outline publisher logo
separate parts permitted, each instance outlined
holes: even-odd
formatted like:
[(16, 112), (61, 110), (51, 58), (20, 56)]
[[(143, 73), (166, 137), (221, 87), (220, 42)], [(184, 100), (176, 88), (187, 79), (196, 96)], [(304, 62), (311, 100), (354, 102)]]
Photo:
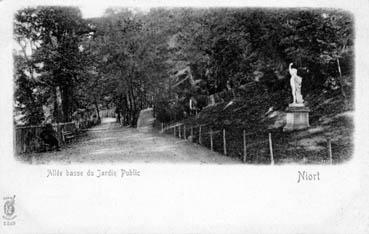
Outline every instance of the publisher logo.
[(11, 197), (5, 197), (3, 198), (4, 202), (3, 209), (3, 219), (5, 220), (3, 224), (6, 226), (15, 225), (15, 221), (14, 221), (16, 217), (15, 210), (15, 195)]

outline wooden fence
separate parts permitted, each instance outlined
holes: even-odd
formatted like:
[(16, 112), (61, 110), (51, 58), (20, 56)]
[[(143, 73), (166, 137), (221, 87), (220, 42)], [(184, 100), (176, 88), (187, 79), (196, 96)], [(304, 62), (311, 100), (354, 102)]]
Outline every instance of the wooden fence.
[[(277, 152), (280, 160), (284, 156), (288, 139), (287, 137), (281, 137), (283, 133), (273, 132), (264, 132), (248, 134), (245, 129), (227, 129), (225, 128), (216, 130), (206, 125), (189, 126), (182, 123), (167, 124), (161, 123), (160, 125), (161, 133), (169, 134), (188, 141), (199, 144), (208, 148), (212, 151), (216, 151), (227, 156), (239, 157), (244, 163), (249, 162), (254, 162), (274, 165), (275, 163)], [(332, 141), (327, 137), (327, 149), (323, 153), (325, 157), (323, 161), (333, 164), (332, 148)]]
[[(18, 154), (33, 152), (39, 151), (41, 147), (41, 143), (40, 134), (45, 128), (45, 126), (15, 126), (15, 137), (14, 141), (15, 151)], [(71, 132), (76, 134), (79, 129), (77, 127), (75, 122), (69, 122), (67, 123), (60, 123), (52, 125), (56, 135), (55, 137), (57, 138), (60, 144), (65, 144), (63, 136), (63, 132)]]

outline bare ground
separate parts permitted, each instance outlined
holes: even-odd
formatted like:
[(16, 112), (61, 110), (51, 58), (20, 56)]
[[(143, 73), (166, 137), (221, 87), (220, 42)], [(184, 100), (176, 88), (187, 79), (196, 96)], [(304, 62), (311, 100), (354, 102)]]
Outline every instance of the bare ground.
[(101, 125), (96, 126), (88, 130), (86, 134), (72, 143), (63, 147), (61, 151), (29, 154), (22, 156), (29, 159), (32, 164), (41, 164), (57, 162), (60, 163), (109, 163), (113, 162), (142, 163), (165, 162), (172, 163), (203, 163), (228, 164), (241, 163), (236, 159), (227, 157), (190, 142), (159, 133), (151, 132), (141, 132), (136, 129), (123, 127), (113, 121), (116, 119), (104, 119)]

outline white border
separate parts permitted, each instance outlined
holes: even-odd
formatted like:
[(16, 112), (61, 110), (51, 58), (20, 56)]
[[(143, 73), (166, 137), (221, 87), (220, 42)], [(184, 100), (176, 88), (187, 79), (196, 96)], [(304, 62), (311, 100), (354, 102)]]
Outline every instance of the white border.
[[(368, 149), (369, 65), (369, 31), (368, 2), (364, 0), (354, 1), (241, 1), (131, 1), (71, 1), (8, 1), (0, 2), (0, 66), (1, 70), (0, 129), (0, 202), (4, 196), (16, 194), (16, 226), (10, 227), (0, 226), (0, 233), (369, 233)], [(12, 47), (12, 19), (14, 11), (25, 5), (79, 5), (94, 4), (98, 6), (127, 6), (131, 7), (166, 6), (181, 6), (204, 7), (215, 6), (310, 7), (328, 7), (341, 8), (352, 12), (355, 17), (356, 35), (355, 46), (356, 50), (355, 127), (355, 155), (349, 163), (335, 166), (307, 166), (302, 165), (262, 166), (237, 165), (232, 166), (173, 164), (115, 164), (29, 165), (14, 161), (12, 139), (13, 126), (12, 119), (13, 86), (11, 53)], [(137, 168), (142, 171), (142, 177), (127, 179), (60, 178), (45, 179), (45, 173), (50, 168), (83, 170), (100, 168), (104, 169), (117, 168)], [(297, 184), (297, 170), (320, 171), (321, 181), (314, 183)]]

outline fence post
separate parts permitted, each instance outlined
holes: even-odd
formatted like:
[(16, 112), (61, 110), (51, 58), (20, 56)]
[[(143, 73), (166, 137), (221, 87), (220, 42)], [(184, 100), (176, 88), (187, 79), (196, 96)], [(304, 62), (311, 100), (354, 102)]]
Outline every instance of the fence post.
[(213, 133), (211, 128), (209, 133), (210, 135), (210, 148), (212, 152), (213, 150)]
[(199, 144), (201, 145), (202, 144), (201, 133), (201, 124), (199, 127)]
[(185, 141), (186, 139), (186, 125), (184, 123), (184, 129), (183, 134)]
[(243, 131), (243, 161), (245, 164), (247, 157), (247, 153), (246, 138), (246, 133), (244, 129)]
[(176, 126), (173, 126), (173, 135), (176, 136)]
[(269, 134), (269, 147), (270, 151), (271, 165), (274, 165), (274, 158), (273, 154), (272, 141), (271, 133), (269, 132), (268, 136)]
[(226, 133), (224, 128), (223, 131), (223, 147), (224, 155), (227, 155), (226, 140)]
[(331, 145), (331, 140), (329, 137), (327, 140), (328, 148), (329, 160), (330, 164), (333, 164), (332, 152)]

